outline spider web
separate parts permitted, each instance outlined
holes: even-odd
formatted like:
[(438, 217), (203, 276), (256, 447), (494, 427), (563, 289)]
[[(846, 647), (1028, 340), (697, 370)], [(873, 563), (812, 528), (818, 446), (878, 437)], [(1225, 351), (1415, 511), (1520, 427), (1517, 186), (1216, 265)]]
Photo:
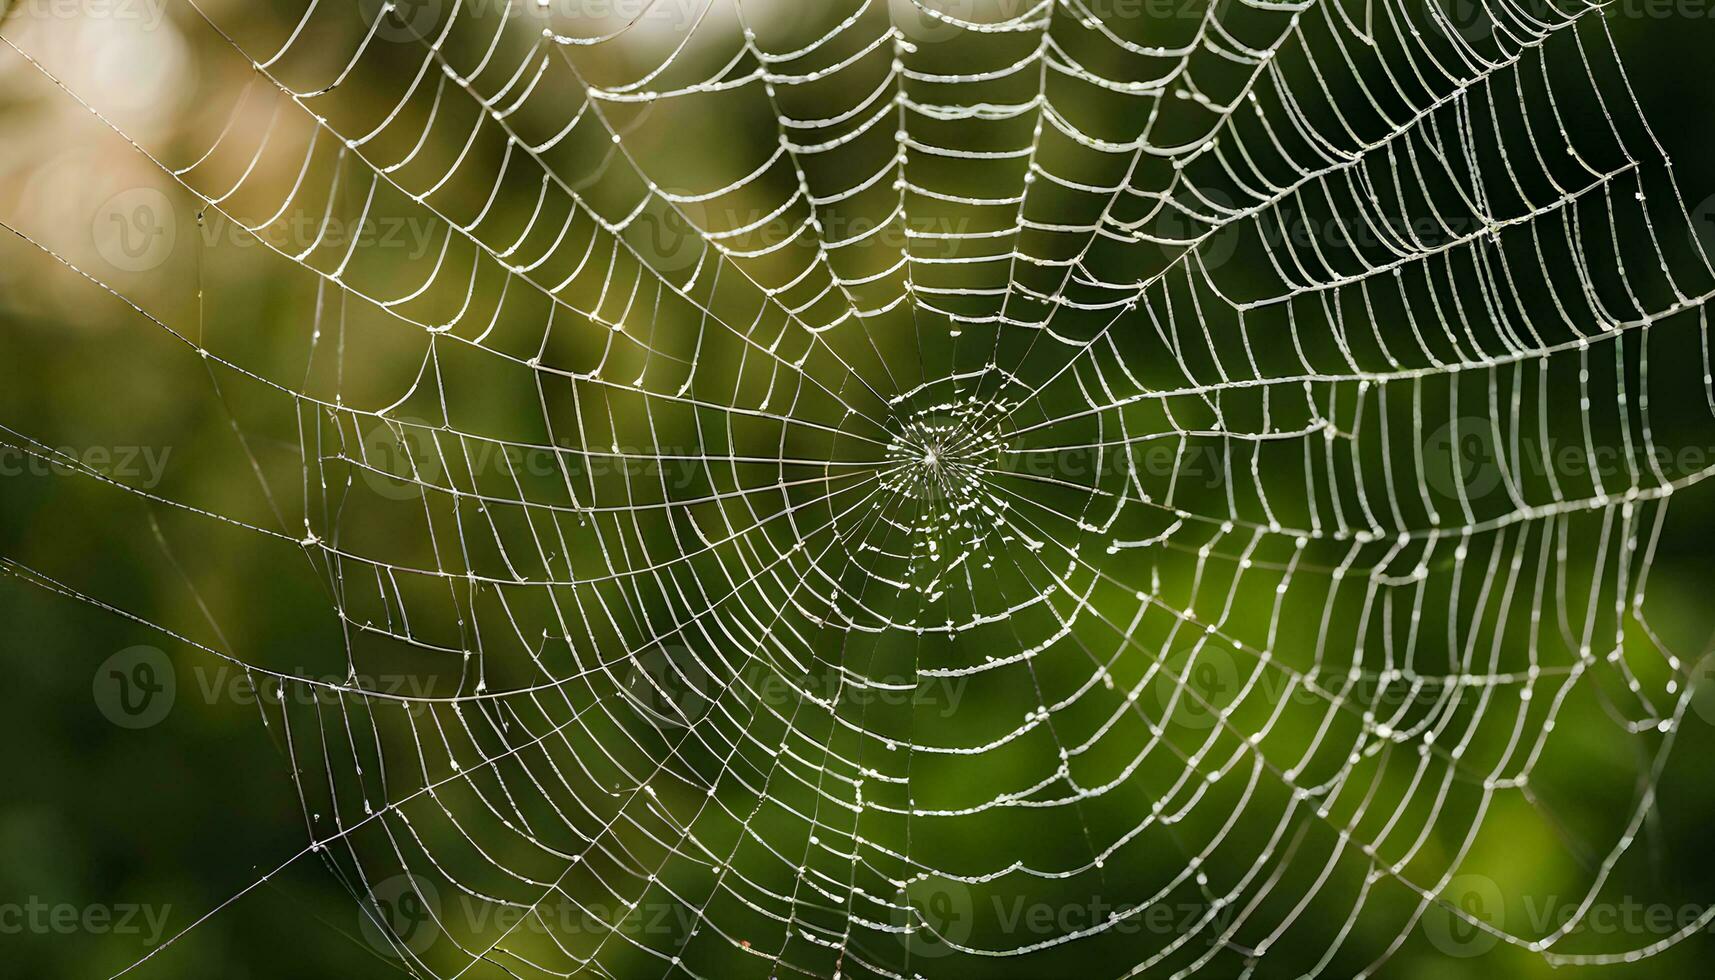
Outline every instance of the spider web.
[[(1662, 149), (1642, 117), (1597, 6), (1240, 0), (1139, 15), (1127, 4), (645, 2), (596, 18), (569, 7), (460, 0), (363, 8), (355, 42), (329, 43), (352, 10), (314, 0), (282, 32), (185, 5), (177, 13), (247, 71), (196, 157), (169, 160), (7, 35), (68, 106), (89, 109), (198, 214), (250, 236), (307, 300), (284, 346), (169, 321), (74, 265), (204, 362), (249, 454), (268, 515), (257, 520), (115, 484), (149, 503), (257, 539), (314, 572), (337, 624), (343, 683), (273, 668), (225, 647), (218, 626), (156, 622), (11, 560), (14, 576), (152, 626), (194, 655), (227, 658), (269, 693), (258, 710), (285, 752), (311, 843), (283, 865), (319, 860), (351, 890), (374, 940), (413, 973), (909, 976), (1086, 965), (1105, 973), (1369, 975), (1414, 936), (1515, 945), (1554, 964), (1638, 960), (1702, 930), (1710, 913), (1650, 944), (1591, 946), (1578, 930), (1640, 838), (1697, 669), (1650, 629), (1643, 596), (1671, 496), (1710, 474), (1675, 457), (1715, 412), (1705, 341), (1712, 272)], [(1637, 792), (1596, 844), (1572, 916), (1539, 931), (1504, 926), (1466, 901), (1473, 873), (1505, 881), (1504, 849), (1566, 834), (1538, 786), (1570, 714), (1638, 753)], [(396, 221), (433, 232), (416, 253), (352, 233)], [(367, 680), (392, 671), (425, 677), (427, 694), (379, 689)], [(287, 444), (295, 479), (279, 480), (270, 443)]]

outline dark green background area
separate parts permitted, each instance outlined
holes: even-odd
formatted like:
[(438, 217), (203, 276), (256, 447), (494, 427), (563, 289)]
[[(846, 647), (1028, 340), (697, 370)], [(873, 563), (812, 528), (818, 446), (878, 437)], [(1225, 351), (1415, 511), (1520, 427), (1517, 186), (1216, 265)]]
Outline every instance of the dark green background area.
[[(142, 625), (0, 574), (0, 902), (76, 907), (150, 905), (174, 934), (213, 911), (193, 932), (131, 975), (146, 978), (282, 978), (404, 975), (366, 939), (352, 898), (312, 859), (272, 872), (305, 845), (306, 827), (277, 733), (260, 724), (236, 670)], [(251, 474), (203, 368), (129, 309), (11, 235), (0, 235), (0, 426), (51, 445), (132, 444), (174, 447), (169, 476), (160, 493), (262, 523)], [(80, 590), (167, 622), (200, 622), (186, 578), (198, 583), (238, 656), (323, 676), (338, 671), (338, 633), (301, 613), (326, 603), (307, 576), (284, 571), (278, 546), (180, 514), (147, 508), (90, 480), (61, 473), (0, 475), (0, 557), (68, 576)], [(1673, 161), (1689, 207), (1710, 221), (1715, 199), (1715, 1), (1658, 18), (1661, 7), (1632, 0), (1610, 21), (1643, 108)], [(1715, 786), (1705, 775), (1715, 744), (1715, 725), (1691, 715), (1660, 785), (1660, 818), (1647, 828), (1655, 878), (1626, 882), (1630, 894), (1662, 896), (1676, 910), (1715, 903), (1715, 862), (1708, 845)], [(1681, 650), (1700, 650), (1710, 617), (1710, 553), (1715, 544), (1715, 494), (1701, 486), (1676, 497), (1650, 589), (1651, 614)], [(211, 329), (238, 324), (259, 337), (295, 337), (305, 299), (218, 248), (207, 249), (153, 308), (180, 323), (199, 314), (192, 287), (201, 271)], [(1538, 959), (1502, 948), (1464, 960), (1442, 957), (1419, 929), (1408, 935), (1383, 975), (1405, 979), (1705, 975), (1715, 958), (1715, 935), (1696, 936), (1662, 957), (1609, 970), (1549, 970)], [(111, 976), (149, 950), (138, 934), (52, 929), (0, 935), (0, 977)], [(112, 654), (140, 644), (168, 647), (178, 668), (176, 705), (160, 724), (132, 731), (110, 723), (92, 692), (98, 668)], [(0, 135), (40, 125), (44, 112), (75, 118), (61, 135), (84, 154), (125, 152), (66, 102), (51, 104), (36, 85), (14, 98), (0, 89)], [(1577, 787), (1581, 809), (1628, 808), (1636, 786), (1593, 778)], [(25, 78), (31, 70), (9, 49), (0, 49), (4, 79)], [(170, 562), (156, 543), (150, 514), (176, 547)], [(1518, 861), (1535, 861), (1538, 849), (1520, 845)], [(257, 3), (256, 17), (291, 18)], [(202, 76), (195, 86), (222, 86), (224, 77)], [(0, 191), (0, 206), (12, 208), (18, 195)], [(198, 233), (184, 214), (182, 240)]]

